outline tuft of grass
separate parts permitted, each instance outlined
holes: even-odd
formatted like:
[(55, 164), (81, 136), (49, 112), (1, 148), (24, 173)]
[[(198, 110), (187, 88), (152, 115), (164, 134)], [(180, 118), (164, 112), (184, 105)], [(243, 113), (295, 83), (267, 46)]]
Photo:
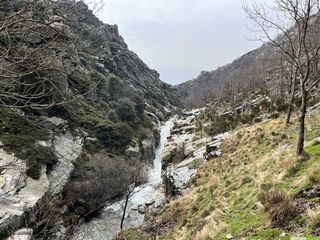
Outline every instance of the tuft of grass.
[(262, 202), (262, 203), (269, 215), (272, 227), (282, 227), (286, 226), (287, 222), (292, 219), (296, 217), (299, 213), (299, 210), (295, 205), (289, 194), (281, 190), (272, 190), (263, 197)]

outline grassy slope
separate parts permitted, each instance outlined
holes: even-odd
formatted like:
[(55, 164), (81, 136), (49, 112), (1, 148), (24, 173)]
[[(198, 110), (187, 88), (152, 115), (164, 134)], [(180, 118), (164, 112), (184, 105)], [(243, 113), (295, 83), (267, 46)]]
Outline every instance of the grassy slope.
[[(224, 156), (220, 159), (209, 162), (200, 168), (195, 180), (197, 186), (187, 195), (172, 201), (163, 209), (154, 216), (149, 217), (143, 229), (138, 228), (129, 230), (122, 233), (119, 239), (151, 239), (157, 235), (161, 239), (225, 239), (229, 233), (236, 239), (290, 239), (290, 236), (297, 235), (307, 236), (311, 239), (320, 239), (314, 236), (319, 234), (317, 223), (320, 227), (320, 199), (298, 199), (297, 195), (301, 190), (320, 183), (320, 144), (313, 142), (315, 138), (320, 136), (319, 117), (319, 112), (314, 112), (307, 120), (307, 145), (306, 150), (310, 156), (310, 161), (303, 162), (295, 157), (295, 143), (297, 136), (297, 120), (289, 127), (285, 126), (284, 118), (270, 120), (236, 131), (223, 145)], [(285, 229), (273, 228), (270, 223), (269, 216), (261, 202), (261, 196), (274, 189), (280, 189), (286, 191), (295, 202), (302, 202), (303, 210), (298, 216), (285, 223)], [(287, 232), (285, 237), (279, 237), (283, 232)]]

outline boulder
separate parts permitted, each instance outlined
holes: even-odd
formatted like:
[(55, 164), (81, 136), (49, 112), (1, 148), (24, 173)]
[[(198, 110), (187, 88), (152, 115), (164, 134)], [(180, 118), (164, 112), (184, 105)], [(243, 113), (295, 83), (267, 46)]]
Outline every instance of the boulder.
[(142, 153), (140, 147), (139, 141), (138, 139), (134, 139), (130, 145), (129, 145), (125, 151), (125, 155), (130, 158), (130, 159), (134, 161), (138, 161), (141, 160), (142, 156)]

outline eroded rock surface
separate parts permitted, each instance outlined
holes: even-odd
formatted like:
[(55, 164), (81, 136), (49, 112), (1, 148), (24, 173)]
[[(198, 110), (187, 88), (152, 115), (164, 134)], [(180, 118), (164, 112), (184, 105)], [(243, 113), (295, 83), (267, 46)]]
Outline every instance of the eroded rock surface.
[[(57, 135), (54, 139), (53, 147), (58, 158), (58, 162), (53, 168), (48, 175), (44, 166), (42, 168), (40, 178), (37, 180), (32, 179), (25, 174), (27, 169), (25, 161), (19, 159), (0, 148), (0, 221), (0, 238), (7, 235), (23, 226), (24, 222), (23, 223), (24, 214), (32, 211), (40, 200), (47, 192), (54, 193), (59, 193), (63, 188), (68, 179), (73, 168), (73, 163), (81, 153), (82, 149), (82, 140), (79, 138), (74, 138), (70, 133)], [(42, 143), (40, 144), (49, 146), (51, 143)]]
[(180, 195), (189, 191), (189, 181), (197, 173), (197, 166), (206, 161), (223, 156), (220, 148), (221, 144), (229, 135), (229, 133), (221, 134), (211, 138), (196, 134), (196, 125), (194, 125), (194, 118), (206, 110), (205, 108), (188, 111), (184, 111), (182, 117), (175, 119), (174, 123), (175, 127), (173, 130), (169, 140), (164, 149), (164, 170), (163, 177), (166, 187), (166, 195)]

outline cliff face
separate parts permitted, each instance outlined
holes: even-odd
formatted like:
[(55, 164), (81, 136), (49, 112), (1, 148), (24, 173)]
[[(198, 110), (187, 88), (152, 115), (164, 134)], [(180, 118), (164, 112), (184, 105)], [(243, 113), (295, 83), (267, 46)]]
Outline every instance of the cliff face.
[[(177, 101), (176, 92), (171, 86), (161, 81), (157, 72), (149, 68), (134, 52), (130, 51), (124, 40), (119, 34), (117, 26), (101, 23), (82, 1), (64, 0), (59, 1), (43, 0), (30, 1), (5, 0), (0, 3), (0, 148), (4, 161), (0, 161), (0, 202), (6, 202), (1, 208), (0, 239), (20, 228), (27, 227), (34, 229), (39, 239), (44, 239), (43, 234), (48, 231), (37, 224), (45, 220), (49, 224), (52, 234), (63, 230), (63, 225), (72, 226), (78, 217), (87, 215), (112, 198), (119, 196), (126, 188), (112, 178), (112, 183), (102, 184), (100, 177), (110, 172), (109, 165), (103, 162), (105, 158), (114, 163), (121, 158), (124, 169), (126, 164), (147, 164), (152, 160), (158, 139), (158, 121), (169, 117)], [(43, 209), (48, 211), (45, 219), (40, 219)], [(43, 208), (48, 201), (55, 202), (48, 208)], [(34, 192), (32, 186), (39, 186)], [(26, 219), (26, 214), (32, 216)]]
[(69, 27), (73, 30), (74, 34), (78, 36), (82, 43), (84, 48), (80, 50), (85, 54), (84, 58), (94, 58), (96, 62), (98, 71), (107, 72), (115, 75), (124, 80), (134, 88), (141, 92), (145, 96), (148, 101), (157, 100), (162, 105), (167, 106), (176, 104), (176, 99), (174, 95), (174, 89), (169, 85), (161, 81), (159, 73), (155, 70), (150, 69), (134, 52), (130, 51), (123, 38), (120, 36), (117, 25), (110, 25), (103, 23), (97, 18), (95, 17), (84, 3), (78, 2), (76, 7), (70, 5), (70, 1), (59, 1), (59, 9), (68, 9), (65, 13), (69, 19)]

